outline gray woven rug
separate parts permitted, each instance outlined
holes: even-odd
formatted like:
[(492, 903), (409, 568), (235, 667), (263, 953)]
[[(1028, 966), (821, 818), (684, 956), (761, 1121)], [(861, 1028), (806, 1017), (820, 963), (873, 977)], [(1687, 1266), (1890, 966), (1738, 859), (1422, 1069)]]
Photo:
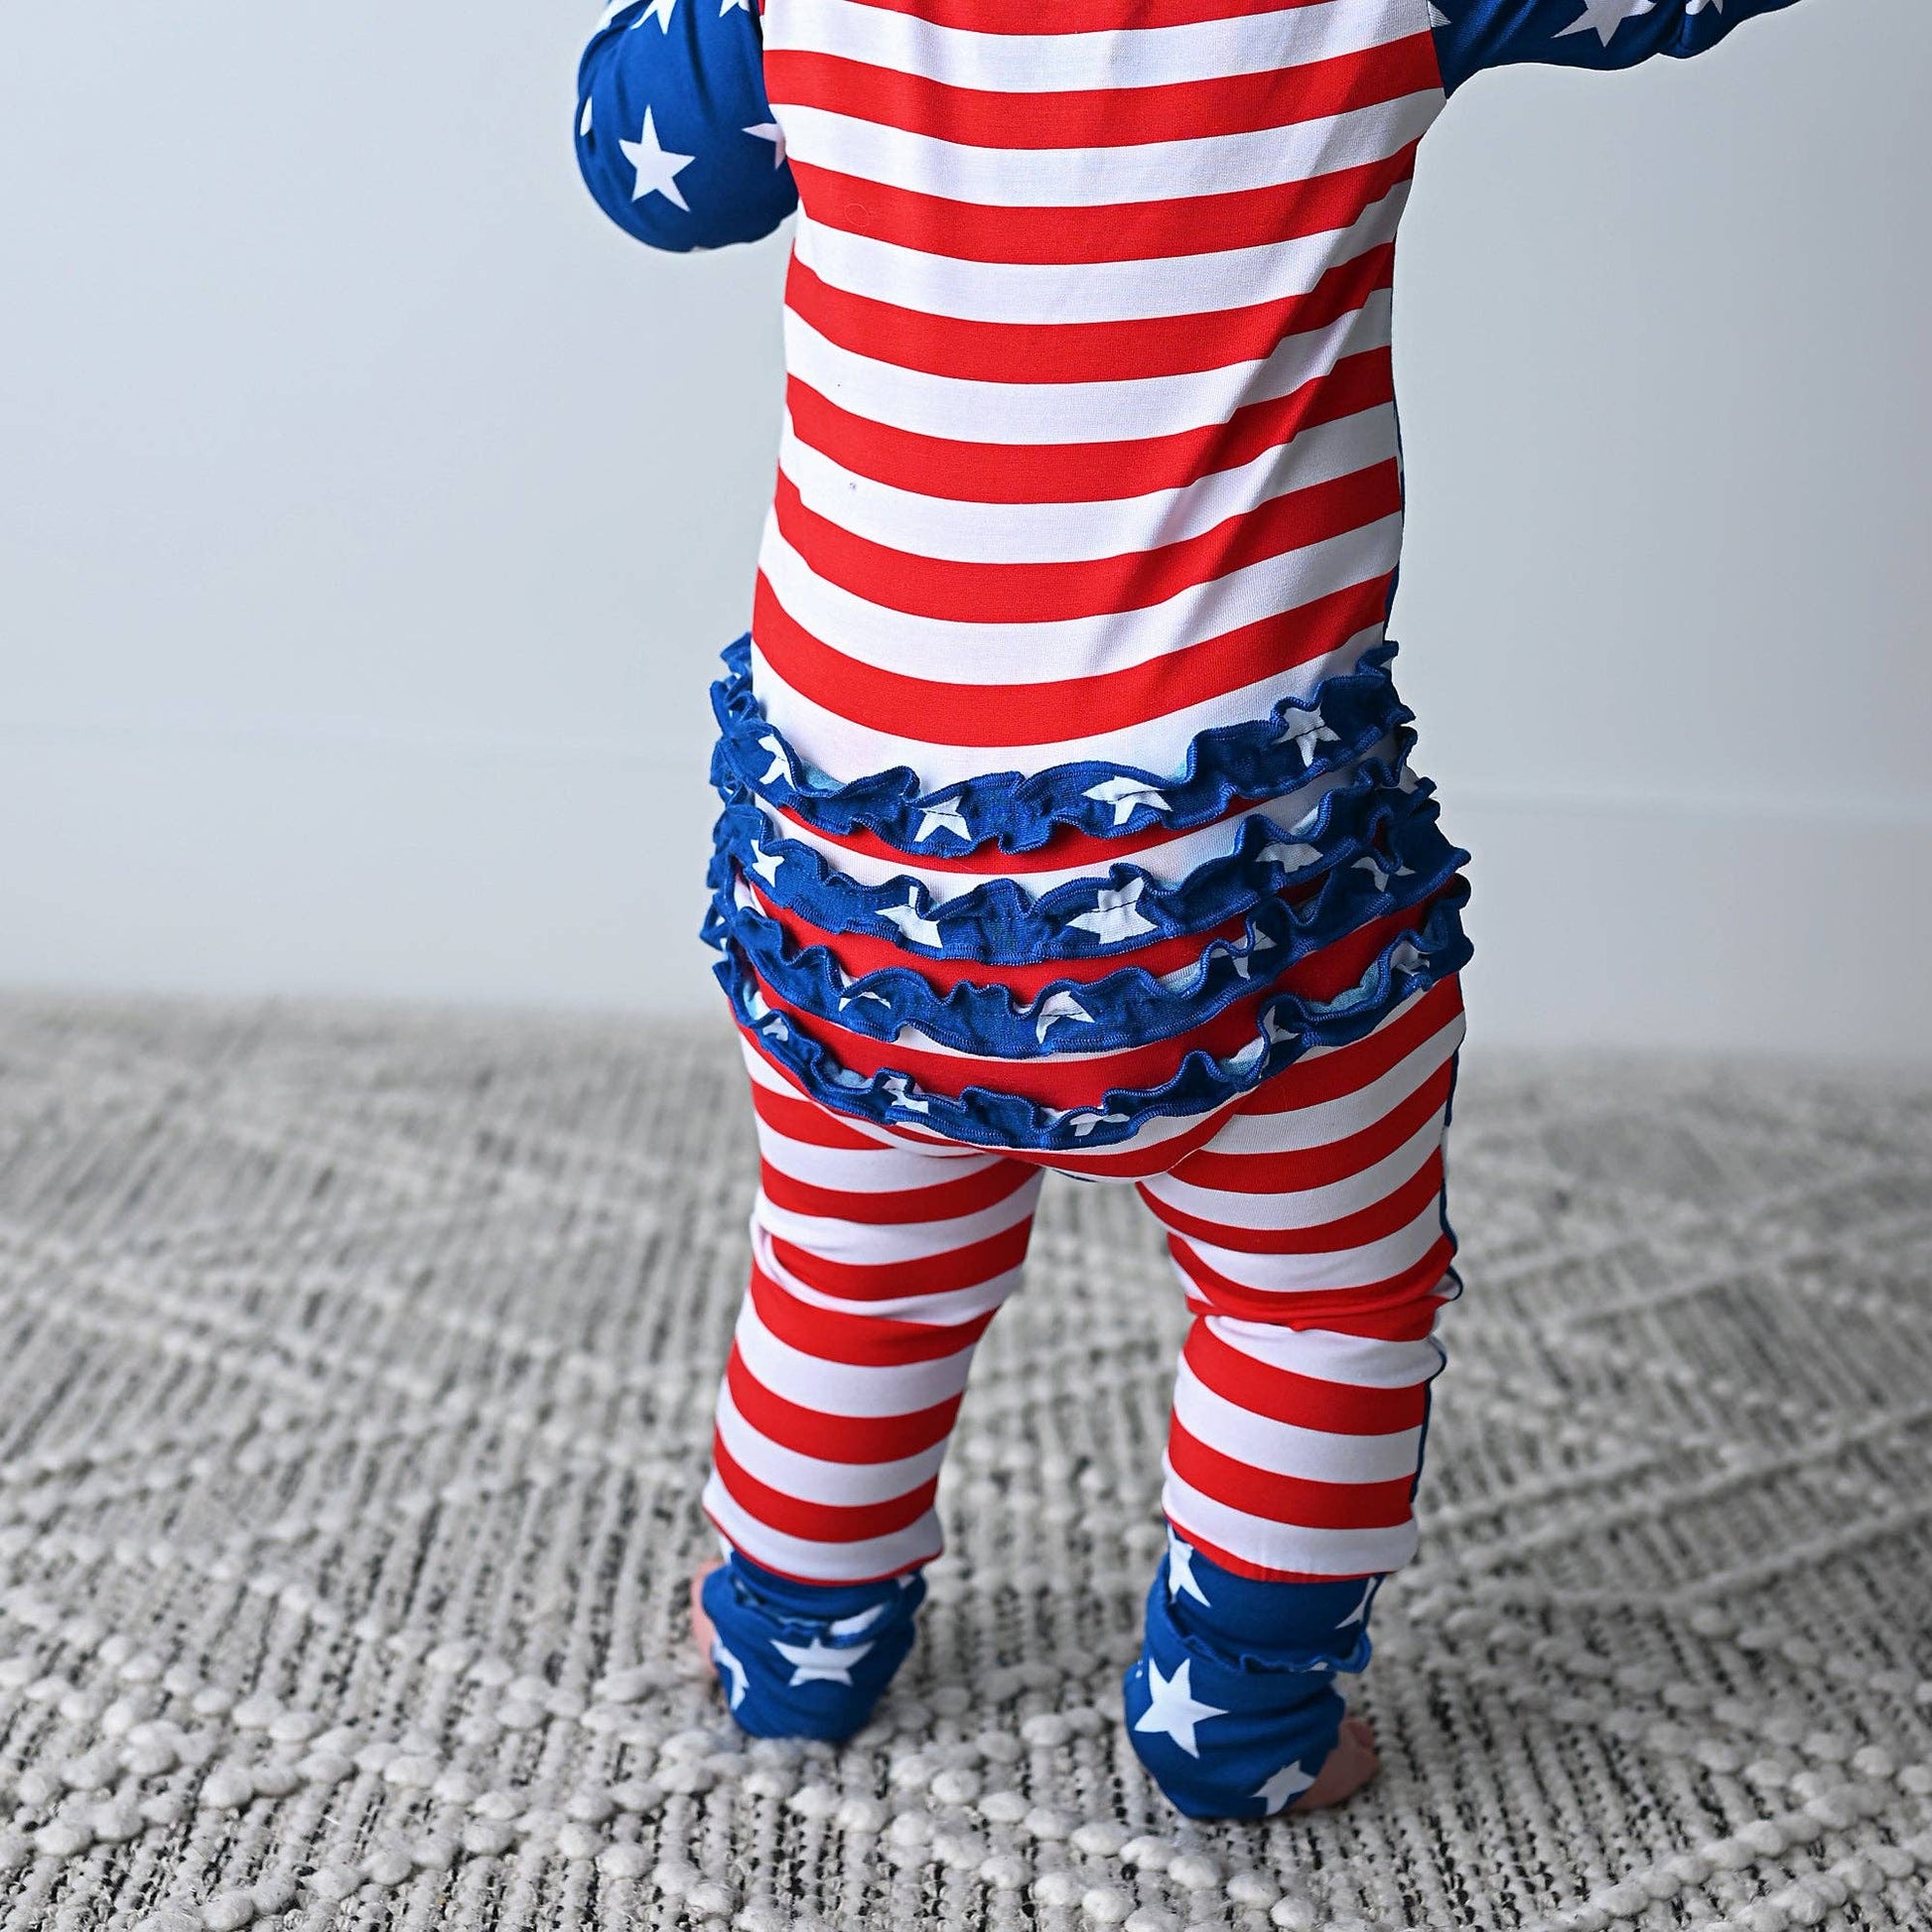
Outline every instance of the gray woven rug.
[(746, 1263), (750, 1120), (724, 1030), (17, 1001), (0, 1005), (0, 1916), (5, 1928), (504, 1927), (1232, 1928), (1932, 1926), (1932, 1081), (1882, 1084), (1764, 1069), (1472, 1061), (1459, 1096), (1451, 1181), (1468, 1268), (1430, 1443), (1424, 1557), (1378, 1599), (1378, 1658), (1356, 1691), (1383, 1737), (1382, 1780), (1336, 1815), (1257, 1826), (1191, 1827), (1165, 1810), (1119, 1733), (1117, 1681), (1159, 1546), (1157, 1452), (1182, 1316), (1151, 1227), (1123, 1189), (1049, 1185), (1029, 1286), (990, 1332), (942, 1494), (952, 1530), (921, 1643), (875, 1727), (845, 1751), (741, 1742), (688, 1658), (682, 1620), (712, 1393)]

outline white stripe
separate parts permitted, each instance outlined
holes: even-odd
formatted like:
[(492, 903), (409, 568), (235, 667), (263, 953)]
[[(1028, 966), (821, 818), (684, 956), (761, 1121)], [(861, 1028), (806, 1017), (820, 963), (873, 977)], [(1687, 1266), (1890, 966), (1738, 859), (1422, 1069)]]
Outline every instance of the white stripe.
[(912, 1414), (952, 1399), (964, 1389), (975, 1344), (966, 1340), (953, 1354), (931, 1361), (885, 1366), (853, 1364), (806, 1355), (772, 1334), (759, 1319), (750, 1295), (741, 1310), (734, 1335), (741, 1357), (756, 1381), (781, 1398), (825, 1415), (880, 1419)]
[[(768, 722), (813, 765), (841, 782), (911, 763), (925, 793), (934, 792), (991, 770), (1035, 774), (1084, 759), (1179, 775), (1196, 737), (1203, 731), (1265, 719), (1282, 701), (1309, 699), (1324, 676), (1352, 669), (1362, 653), (1383, 640), (1384, 626), (1379, 623), (1358, 633), (1338, 650), (1290, 668), (1270, 678), (1132, 725), (1063, 740), (1010, 747), (948, 746), (877, 730), (847, 720), (791, 690), (754, 645), (754, 682)], [(1040, 873), (1020, 880), (1030, 893), (1044, 892), (1054, 875)], [(855, 877), (865, 877), (861, 862), (850, 855), (836, 862)], [(928, 883), (946, 897), (967, 889), (962, 885), (942, 886), (937, 874)], [(1135, 854), (1127, 861), (1158, 873), (1160, 863)], [(945, 719), (935, 714), (930, 730), (943, 730)], [(893, 866), (887, 876), (910, 869)], [(949, 874), (955, 883), (971, 875)], [(1064, 876), (1086, 876), (1088, 868)], [(1316, 794), (1296, 792), (1297, 800)]]
[[(899, 1320), (935, 1329), (962, 1326), (995, 1314), (1023, 1280), (1024, 1264), (1015, 1265), (967, 1287), (941, 1292), (921, 1290), (917, 1270), (907, 1271), (904, 1295), (858, 1300), (824, 1292), (810, 1286), (778, 1260), (768, 1235), (758, 1229), (753, 1238), (759, 1268), (798, 1301), (833, 1313), (879, 1321)], [(1037, 1184), (1029, 1191), (1029, 1202), (1037, 1201)]]
[[(1439, 1204), (1433, 1200), (1409, 1225), (1375, 1241), (1356, 1248), (1310, 1254), (1257, 1254), (1221, 1248), (1190, 1235), (1181, 1237), (1207, 1268), (1228, 1281), (1256, 1292), (1287, 1295), (1343, 1291), (1376, 1286), (1399, 1277), (1422, 1262), (1443, 1234)], [(1173, 1264), (1184, 1288), (1189, 1284), (1177, 1261)]]
[(1422, 1433), (1418, 1426), (1382, 1435), (1345, 1434), (1309, 1428), (1260, 1416), (1223, 1398), (1199, 1381), (1183, 1358), (1176, 1376), (1173, 1409), (1181, 1426), (1198, 1441), (1248, 1466), (1295, 1478), (1337, 1483), (1371, 1483), (1412, 1477), (1416, 1471)]
[(1146, 664), (1267, 619), (1285, 619), (1331, 594), (1386, 578), (1399, 556), (1403, 518), (1398, 510), (1339, 535), (1292, 548), (1131, 610), (1040, 621), (985, 623), (904, 613), (880, 605), (816, 575), (768, 516), (759, 562), (773, 595), (795, 623), (857, 665), (944, 685), (1017, 686), (1098, 676)]
[(1151, 1178), (1145, 1185), (1149, 1195), (1176, 1211), (1227, 1228), (1310, 1231), (1380, 1204), (1422, 1171), (1442, 1143), (1445, 1110), (1439, 1108), (1429, 1120), (1392, 1152), (1342, 1179), (1311, 1187), (1254, 1194), (1190, 1183), (1172, 1173)]
[(1040, 564), (1132, 557), (1196, 536), (1291, 493), (1392, 461), (1397, 453), (1394, 405), (1385, 403), (1337, 420), (1316, 424), (1237, 467), (1215, 470), (1187, 485), (1130, 497), (1067, 503), (986, 503), (919, 494), (885, 484), (845, 469), (798, 439), (787, 415), (781, 436), (779, 464), (809, 509), (860, 538), (916, 556), (991, 566)]
[(809, 1185), (864, 1195), (897, 1192), (943, 1184), (978, 1173), (1000, 1163), (999, 1155), (886, 1146), (864, 1149), (830, 1148), (790, 1139), (759, 1118), (756, 1125), (761, 1153), (771, 1166), (787, 1176)]
[(1389, 159), (1424, 134), (1445, 103), (1441, 90), (1430, 90), (1316, 119), (1272, 128), (1124, 146), (1034, 149), (995, 148), (958, 143), (814, 106), (778, 103), (774, 108), (791, 160), (896, 189), (983, 207), (1018, 208), (1109, 207), (1232, 193), (1305, 182), (1339, 170)]
[[(1368, 1129), (1420, 1089), (1456, 1052), (1465, 1032), (1464, 1016), (1459, 1011), (1382, 1076), (1353, 1092), (1325, 1101), (1277, 1112), (1236, 1114), (1202, 1152), (1218, 1155), (1258, 1155), (1302, 1151), (1331, 1145)], [(1383, 1026), (1407, 1013), (1404, 1007)], [(1283, 1077), (1292, 1085), (1293, 1067)]]
[(716, 1415), (718, 1432), (730, 1456), (757, 1480), (793, 1499), (804, 1502), (847, 1507), (889, 1502), (912, 1491), (936, 1474), (946, 1454), (944, 1440), (914, 1456), (883, 1462), (836, 1462), (802, 1454), (763, 1436), (737, 1411), (728, 1385), (721, 1388)]
[(1011, 324), (1081, 324), (1213, 314), (1308, 293), (1329, 268), (1393, 237), (1410, 191), (1406, 181), (1370, 207), (1347, 229), (1289, 238), (1279, 242), (1182, 257), (1080, 265), (989, 263), (931, 254), (820, 225), (802, 211), (795, 230), (794, 255), (825, 282), (842, 289), (939, 317)]
[[(936, 25), (909, 14), (852, 0), (781, 0), (764, 15), (762, 26), (766, 50), (817, 52), (961, 87), (1018, 93), (1111, 89), (1205, 80), (1236, 74), (1272, 72), (1412, 38), (1422, 30), (1413, 0), (1330, 0), (1267, 13), (1153, 28), (1067, 33), (989, 34)], [(1293, 97), (1293, 80), (1284, 75), (1284, 97)]]
[(1033, 447), (1122, 442), (1179, 434), (1228, 422), (1242, 407), (1286, 396), (1331, 371), (1339, 359), (1390, 345), (1391, 294), (1386, 288), (1371, 292), (1360, 307), (1314, 330), (1286, 335), (1262, 360), (1245, 359), (1212, 369), (1135, 378), (1058, 382), (999, 382), (933, 374), (840, 347), (788, 309), (783, 324), (787, 372), (849, 413), (911, 434), (939, 439)]
[(890, 1577), (929, 1561), (939, 1553), (941, 1542), (936, 1516), (929, 1510), (914, 1523), (888, 1536), (847, 1543), (820, 1543), (792, 1537), (764, 1527), (739, 1507), (714, 1471), (702, 1495), (705, 1512), (731, 1546), (759, 1564), (782, 1576), (808, 1581), (855, 1583)]
[(1283, 1524), (1238, 1510), (1207, 1496), (1181, 1480), (1168, 1467), (1162, 1507), (1177, 1533), (1187, 1540), (1204, 1542), (1258, 1568), (1334, 1577), (1385, 1573), (1403, 1567), (1416, 1553), (1420, 1536), (1414, 1521), (1390, 1528), (1351, 1530), (1321, 1529)]
[(1358, 1388), (1391, 1391), (1410, 1390), (1430, 1382), (1444, 1367), (1445, 1352), (1434, 1338), (1396, 1341), (1326, 1329), (1297, 1329), (1278, 1324), (1217, 1315), (1206, 1317), (1209, 1332), (1232, 1351), (1258, 1364), (1322, 1382)]

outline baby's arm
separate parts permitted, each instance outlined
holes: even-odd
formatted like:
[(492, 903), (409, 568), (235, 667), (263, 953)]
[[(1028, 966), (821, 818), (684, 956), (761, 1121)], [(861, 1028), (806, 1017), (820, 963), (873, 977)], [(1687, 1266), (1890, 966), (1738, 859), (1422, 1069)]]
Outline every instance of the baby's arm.
[(796, 193), (762, 83), (761, 35), (749, 0), (622, 0), (608, 7), (579, 67), (577, 152), (583, 179), (604, 210), (626, 231), (652, 247), (680, 252), (758, 239), (773, 230), (796, 205)]
[(1623, 69), (1659, 54), (1682, 58), (1706, 52), (1744, 19), (1792, 4), (1794, 0), (1436, 0), (1430, 9), (1445, 85), (1450, 91), (1483, 68), (1522, 63), (1566, 65), (1595, 69)]

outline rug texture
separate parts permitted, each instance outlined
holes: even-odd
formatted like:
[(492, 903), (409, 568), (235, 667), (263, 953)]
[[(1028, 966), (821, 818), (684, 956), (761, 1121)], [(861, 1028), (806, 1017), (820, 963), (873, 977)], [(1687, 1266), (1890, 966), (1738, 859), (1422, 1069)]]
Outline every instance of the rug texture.
[(1127, 1189), (1049, 1182), (1028, 1285), (986, 1339), (941, 1496), (951, 1532), (918, 1647), (875, 1725), (844, 1751), (743, 1741), (686, 1650), (685, 1577), (713, 1546), (697, 1510), (714, 1388), (747, 1263), (751, 1117), (724, 1030), (20, 1000), (0, 1005), (0, 1926), (77, 1932), (210, 1928), (1736, 1928), (1932, 1926), (1932, 1085), (1757, 1067), (1469, 1058), (1450, 1148), (1468, 1293), (1450, 1312), (1425, 1485), (1424, 1556), (1378, 1598), (1375, 1662), (1351, 1691), (1382, 1736), (1381, 1780), (1334, 1815), (1223, 1827), (1190, 1826), (1164, 1807), (1121, 1735), (1117, 1687), (1161, 1541), (1158, 1458), (1182, 1311), (1153, 1228)]

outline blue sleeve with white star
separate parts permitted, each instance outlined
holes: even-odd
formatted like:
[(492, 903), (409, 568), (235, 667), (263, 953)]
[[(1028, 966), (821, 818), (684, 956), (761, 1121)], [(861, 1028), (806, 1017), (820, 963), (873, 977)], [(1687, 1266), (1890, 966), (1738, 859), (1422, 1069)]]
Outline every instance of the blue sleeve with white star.
[(1445, 87), (1449, 93), (1480, 69), (1527, 62), (1604, 69), (1630, 67), (1659, 54), (1682, 59), (1708, 51), (1744, 19), (1792, 5), (1795, 0), (1434, 0), (1429, 9)]
[(608, 7), (579, 67), (576, 151), (583, 178), (600, 206), (621, 227), (653, 248), (682, 252), (755, 240), (771, 232), (796, 206), (796, 192), (763, 85), (761, 37), (751, 0), (632, 0)]

